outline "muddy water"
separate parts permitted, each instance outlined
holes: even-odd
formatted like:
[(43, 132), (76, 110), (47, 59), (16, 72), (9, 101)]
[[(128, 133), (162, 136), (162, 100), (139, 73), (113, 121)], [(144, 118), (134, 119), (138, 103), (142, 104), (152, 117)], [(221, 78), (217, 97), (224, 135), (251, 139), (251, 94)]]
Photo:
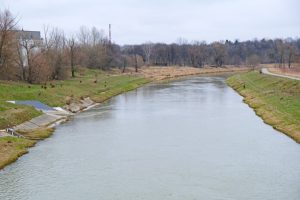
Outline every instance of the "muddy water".
[(263, 123), (247, 105), (242, 102), (242, 98), (225, 84), (225, 79), (221, 77), (198, 77), (166, 84), (158, 84), (150, 85), (129, 93), (118, 96), (106, 104), (76, 116), (72, 121), (57, 128), (54, 136), (31, 149), (29, 154), (0, 172), (0, 200), (80, 200), (84, 199), (95, 200), (226, 200), (234, 199), (242, 200), (300, 200), (300, 146), (284, 135), (279, 133)]

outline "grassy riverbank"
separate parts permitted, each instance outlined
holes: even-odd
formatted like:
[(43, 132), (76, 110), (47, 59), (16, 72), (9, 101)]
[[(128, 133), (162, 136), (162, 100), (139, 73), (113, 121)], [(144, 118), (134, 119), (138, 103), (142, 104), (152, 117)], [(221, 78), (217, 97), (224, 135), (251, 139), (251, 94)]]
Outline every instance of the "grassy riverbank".
[(96, 102), (102, 102), (116, 95), (136, 88), (150, 81), (140, 76), (129, 75), (112, 74), (97, 70), (89, 70), (87, 69), (82, 71), (80, 76), (63, 81), (53, 81), (53, 82), (41, 85), (30, 85), (23, 82), (10, 82), (4, 81), (0, 82), (0, 129), (13, 126), (29, 120), (41, 114), (41, 113), (30, 107), (26, 106), (20, 106), (5, 102), (7, 101), (12, 100), (38, 100), (53, 107), (66, 105), (68, 100), (71, 98), (75, 101), (83, 97), (89, 97)]
[(296, 142), (300, 143), (300, 81), (292, 80), (285, 78), (281, 78), (268, 75), (259, 74), (258, 72), (249, 72), (235, 75), (231, 77), (226, 82), (237, 91), (245, 98), (244, 101), (252, 107), (256, 111), (257, 115), (261, 117), (266, 123), (271, 125), (276, 129), (284, 133), (295, 140)]
[[(54, 81), (50, 83), (39, 85), (32, 85), (22, 82), (0, 81), (0, 129), (2, 129), (20, 124), (42, 114), (42, 113), (29, 106), (21, 106), (5, 102), (11, 100), (38, 100), (51, 106), (64, 106), (72, 98), (74, 101), (79, 100), (84, 97), (89, 97), (96, 102), (102, 102), (114, 96), (124, 92), (132, 90), (149, 82), (149, 80), (140, 76), (130, 75), (123, 75), (119, 73), (109, 73), (98, 70), (81, 69), (79, 77), (69, 79), (64, 81)], [(44, 139), (52, 135), (53, 129), (42, 129), (27, 133), (21, 133), (28, 139), (19, 139), (7, 137), (0, 138), (0, 169), (13, 162), (19, 157), (26, 153), (28, 148), (34, 145), (36, 139)]]
[(27, 153), (28, 151), (27, 149), (30, 147), (34, 146), (36, 142), (32, 140), (15, 138), (11, 137), (3, 137), (5, 138), (0, 138), (0, 169), (4, 168), (7, 165), (15, 161), (21, 156)]

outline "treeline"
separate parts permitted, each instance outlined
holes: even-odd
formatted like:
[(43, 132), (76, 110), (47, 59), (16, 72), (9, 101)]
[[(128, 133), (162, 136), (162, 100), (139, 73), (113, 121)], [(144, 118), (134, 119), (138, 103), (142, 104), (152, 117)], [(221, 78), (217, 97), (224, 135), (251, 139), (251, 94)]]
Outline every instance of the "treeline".
[(197, 41), (190, 43), (185, 40), (181, 39), (176, 43), (172, 44), (167, 44), (159, 43), (155, 44), (151, 43), (142, 44), (142, 45), (125, 46), (123, 52), (129, 54), (137, 54), (143, 56), (144, 61), (149, 65), (166, 66), (170, 66), (174, 65), (183, 66), (202, 67), (206, 65), (218, 67), (222, 67), (224, 65), (234, 65), (238, 66), (243, 65), (248, 65), (252, 66), (261, 63), (277, 63), (281, 66), (285, 66), (292, 67), (292, 62), (299, 62), (300, 52), (300, 39), (295, 40), (291, 39), (282, 40), (282, 39), (269, 40), (265, 39), (241, 42), (237, 40), (233, 42), (227, 40), (223, 42), (216, 42), (209, 44), (202, 42), (197, 42)]
[(224, 65), (249, 65), (254, 66), (259, 63), (279, 63), (283, 66), (286, 63), (290, 68), (292, 62), (299, 62), (299, 58), (300, 40), (283, 40), (279, 39), (273, 40), (258, 40), (242, 42), (236, 41), (215, 42), (210, 44), (203, 42), (194, 42), (190, 43), (183, 39), (178, 40), (178, 42), (173, 44), (164, 44), (160, 43), (154, 44), (150, 42), (139, 45), (128, 45), (122, 46), (112, 43), (107, 37), (103, 31), (96, 28), (81, 27), (77, 32), (72, 35), (67, 36), (63, 30), (57, 28), (45, 27), (42, 35), (21, 30), (18, 25), (17, 20), (8, 10), (0, 11), (0, 79), (9, 80), (19, 80), (34, 83), (44, 82), (50, 80), (64, 79), (70, 76), (75, 77), (78, 66), (108, 70), (112, 68), (121, 68), (124, 73), (127, 66), (135, 67), (136, 72), (142, 65), (170, 66), (174, 65), (198, 67), (209, 66), (221, 67)]
[(34, 34), (28, 31), (23, 31), (18, 28), (17, 19), (7, 10), (0, 12), (0, 78), (8, 80), (19, 80), (26, 81), (30, 83), (35, 83), (49, 80), (60, 79), (64, 79), (70, 75), (75, 76), (76, 66), (88, 66), (92, 68), (99, 68), (104, 70), (114, 66), (118, 66), (120, 61), (118, 60), (120, 56), (114, 56), (121, 54), (120, 47), (110, 43), (102, 31), (95, 28), (91, 28), (81, 27), (79, 31), (73, 36), (67, 37), (63, 30), (56, 28), (44, 27), (42, 36)]
[[(120, 46), (111, 43), (102, 31), (96, 28), (81, 27), (78, 32), (71, 36), (67, 36), (63, 30), (57, 28), (45, 27), (44, 28), (42, 37), (39, 32), (33, 32), (20, 30), (17, 23), (17, 19), (12, 15), (9, 10), (0, 11), (0, 78), (6, 80), (17, 80), (26, 81), (30, 83), (37, 83), (52, 80), (63, 79), (67, 78), (70, 74), (75, 78), (77, 66), (86, 66), (92, 68), (97, 68), (105, 70), (115, 67), (122, 67), (124, 62), (122, 59), (128, 59), (126, 56), (123, 58)], [(130, 64), (129, 60), (126, 65)]]

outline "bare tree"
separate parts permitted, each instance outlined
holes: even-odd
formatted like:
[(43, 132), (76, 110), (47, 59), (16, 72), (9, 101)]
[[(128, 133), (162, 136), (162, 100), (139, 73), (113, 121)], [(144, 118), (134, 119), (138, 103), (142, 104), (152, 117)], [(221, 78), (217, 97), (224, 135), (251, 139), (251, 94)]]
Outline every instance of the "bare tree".
[(27, 32), (21, 31), (19, 35), (20, 38), (19, 39), (21, 50), (20, 57), (21, 55), (21, 60), (23, 60), (21, 64), (23, 65), (23, 78), (25, 78), (25, 67), (29, 68), (28, 69), (28, 75), (27, 80), (29, 83), (33, 83), (34, 82), (33, 71), (33, 65), (34, 61), (38, 54), (38, 46), (41, 44), (38, 44), (38, 41), (32, 40), (28, 34), (25, 33)]
[(253, 70), (255, 70), (255, 66), (256, 68), (258, 64), (259, 65), (261, 61), (260, 62), (260, 57), (258, 55), (254, 54), (252, 54), (252, 55), (248, 57), (246, 61), (249, 66), (252, 67)]
[(24, 55), (24, 51), (21, 41), (20, 43), (18, 40), (17, 45), (18, 51), (17, 49), (18, 54), (18, 58), (16, 59), (16, 63), (17, 63), (21, 72), (20, 78), (22, 81), (26, 81), (27, 77), (26, 76), (26, 65), (25, 61), (27, 57), (28, 56)]
[(279, 67), (283, 67), (285, 62), (285, 45), (283, 41), (284, 40), (278, 39), (276, 40), (275, 41), (275, 45), (277, 53), (279, 63)]
[(92, 27), (92, 28), (90, 32), (90, 40), (92, 41), (88, 42), (93, 45), (91, 46), (94, 46), (105, 43), (105, 39), (106, 39), (104, 35), (104, 31), (103, 30), (99, 30), (95, 27)]
[(74, 36), (72, 36), (72, 37), (68, 39), (68, 48), (70, 61), (71, 69), (72, 76), (74, 79), (75, 75), (75, 60), (76, 46), (76, 42)]
[(77, 35), (77, 37), (79, 41), (80, 44), (84, 46), (87, 46), (89, 44), (90, 40), (90, 33), (89, 29), (85, 26), (81, 26)]
[(148, 42), (142, 45), (142, 47), (144, 52), (146, 64), (148, 66), (150, 66), (150, 59), (152, 51), (153, 46), (154, 46), (152, 42)]
[(293, 61), (294, 57), (296, 53), (296, 47), (291, 43), (287, 43), (286, 45), (287, 51), (286, 49), (287, 55), (288, 67), (291, 68), (291, 65)]
[(13, 16), (9, 10), (0, 11), (0, 66), (1, 70), (4, 67), (9, 65), (9, 63), (6, 63), (14, 59), (13, 57), (12, 59), (12, 51), (14, 51), (16, 46), (15, 39), (15, 33), (14, 31), (16, 27), (18, 22), (17, 23), (16, 17)]
[(126, 67), (128, 63), (127, 59), (128, 61), (128, 59), (126, 55), (122, 55), (121, 57), (122, 61), (122, 73), (125, 73)]
[(226, 54), (227, 54), (226, 50), (226, 46), (221, 42), (216, 42), (212, 44), (214, 51), (214, 58), (215, 62), (218, 67), (222, 67), (225, 62)]
[(47, 28), (44, 28), (44, 46), (43, 53), (47, 55), (46, 56), (48, 63), (51, 67), (52, 74), (51, 75), (51, 79), (61, 79), (65, 78), (66, 74), (66, 70), (65, 66), (67, 65), (67, 51), (66, 53), (67, 45), (67, 40), (64, 31), (57, 28), (53, 28), (49, 29), (49, 27), (45, 27)]
[(177, 44), (178, 44), (180, 48), (178, 49), (179, 51), (177, 57), (178, 55), (179, 60), (179, 64), (180, 66), (184, 66), (187, 65), (186, 58), (188, 54), (188, 40), (184, 38), (181, 37), (177, 39)]

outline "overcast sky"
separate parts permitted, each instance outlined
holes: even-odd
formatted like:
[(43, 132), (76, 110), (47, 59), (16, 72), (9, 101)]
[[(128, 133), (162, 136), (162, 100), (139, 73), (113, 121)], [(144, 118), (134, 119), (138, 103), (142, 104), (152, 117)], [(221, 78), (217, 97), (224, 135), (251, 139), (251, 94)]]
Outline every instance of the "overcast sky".
[(142, 43), (146, 41), (171, 43), (176, 41), (180, 37), (186, 38), (190, 41), (194, 40), (205, 41), (209, 42), (229, 39), (233, 40), (237, 39), (242, 40), (268, 38), (284, 38), (291, 37), (295, 38), (300, 36), (300, 0), (151, 0), (147, 1), (137, 0), (0, 0), (0, 9), (8, 8), (16, 15), (20, 18), (20, 26), (27, 30), (42, 30), (44, 24), (58, 27), (63, 29), (69, 34), (78, 30), (81, 25), (92, 26), (103, 29), (108, 33), (108, 24), (112, 23), (113, 41), (120, 44)]

